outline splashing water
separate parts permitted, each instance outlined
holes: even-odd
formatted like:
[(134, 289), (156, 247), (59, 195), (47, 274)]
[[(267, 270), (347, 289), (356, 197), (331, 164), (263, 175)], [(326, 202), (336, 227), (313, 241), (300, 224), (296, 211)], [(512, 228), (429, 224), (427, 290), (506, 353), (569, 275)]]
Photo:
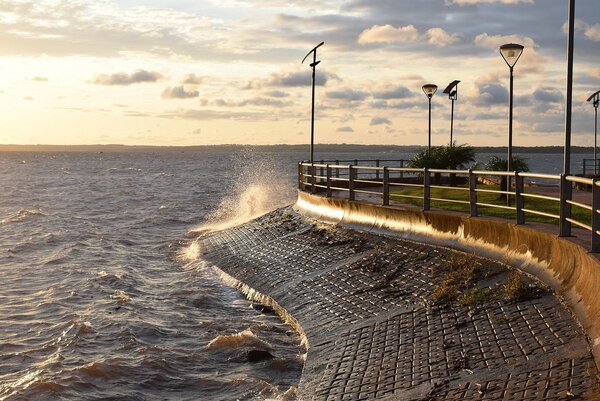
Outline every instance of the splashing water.
[(274, 164), (272, 160), (263, 154), (255, 154), (250, 148), (234, 156), (233, 172), (237, 179), (233, 187), (232, 195), (224, 198), (215, 211), (209, 214), (208, 222), (192, 229), (191, 232), (201, 234), (221, 230), (239, 225), (292, 202), (294, 192), (289, 180), (283, 177)]
[(195, 262), (199, 258), (200, 252), (200, 246), (197, 240), (192, 240), (187, 246), (183, 246), (182, 248), (178, 250), (176, 258), (178, 261), (183, 263), (188, 264)]

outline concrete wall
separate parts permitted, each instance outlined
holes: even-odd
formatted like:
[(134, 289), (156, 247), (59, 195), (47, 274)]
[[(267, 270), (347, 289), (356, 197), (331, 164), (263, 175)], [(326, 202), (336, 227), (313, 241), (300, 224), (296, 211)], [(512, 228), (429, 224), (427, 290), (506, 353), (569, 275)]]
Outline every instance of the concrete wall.
[(436, 244), (445, 245), (503, 261), (537, 277), (552, 287), (562, 297), (578, 319), (589, 336), (596, 363), (600, 366), (600, 264), (594, 255), (590, 254), (581, 246), (552, 234), (525, 226), (479, 217), (475, 218), (439, 212), (424, 212), (416, 210), (386, 207), (362, 202), (345, 200), (314, 195), (299, 191), (295, 209), (311, 217), (363, 230), (390, 233)]

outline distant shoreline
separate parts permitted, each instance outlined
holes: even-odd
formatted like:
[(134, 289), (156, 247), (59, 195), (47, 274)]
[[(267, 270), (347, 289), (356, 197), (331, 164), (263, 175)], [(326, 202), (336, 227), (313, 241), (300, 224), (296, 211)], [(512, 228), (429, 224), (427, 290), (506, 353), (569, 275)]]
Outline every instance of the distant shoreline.
[[(268, 152), (297, 152), (308, 151), (308, 145), (285, 145), (281, 144), (271, 145), (243, 145), (233, 144), (190, 146), (174, 146), (120, 145), (110, 144), (108, 145), (0, 145), (0, 152), (79, 152), (94, 153), (105, 152), (109, 153), (124, 152), (234, 152), (244, 149), (249, 149)], [(372, 145), (344, 144), (317, 144), (314, 150), (318, 152), (336, 152), (355, 153), (368, 152), (372, 153), (383, 152), (394, 152), (415, 153), (426, 148), (424, 146)], [(564, 149), (560, 146), (524, 147), (513, 147), (514, 153), (562, 154)], [(475, 152), (480, 153), (501, 153), (506, 152), (506, 147), (476, 147)], [(574, 146), (571, 151), (576, 154), (593, 153), (593, 147), (587, 147)]]

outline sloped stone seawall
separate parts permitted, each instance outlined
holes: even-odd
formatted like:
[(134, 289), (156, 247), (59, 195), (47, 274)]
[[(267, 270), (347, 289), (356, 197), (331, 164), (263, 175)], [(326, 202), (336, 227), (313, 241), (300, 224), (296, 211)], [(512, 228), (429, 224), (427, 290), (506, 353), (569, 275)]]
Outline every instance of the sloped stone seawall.
[(311, 219), (297, 213), (291, 208), (284, 208), (237, 227), (210, 234), (200, 240), (202, 258), (216, 266), (234, 280), (239, 288), (251, 296), (271, 303), (306, 339), (308, 352), (299, 388), (300, 399), (309, 400), (599, 400), (596, 365), (584, 332), (567, 307), (543, 284), (498, 262), (438, 246), (353, 230)]

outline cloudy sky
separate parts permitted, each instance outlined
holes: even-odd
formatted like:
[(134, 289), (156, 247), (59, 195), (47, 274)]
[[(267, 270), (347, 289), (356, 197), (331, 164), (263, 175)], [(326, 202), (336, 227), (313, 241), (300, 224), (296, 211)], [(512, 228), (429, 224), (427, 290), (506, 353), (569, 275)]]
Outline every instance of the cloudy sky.
[[(508, 68), (498, 53), (498, 45), (514, 41), (527, 47), (515, 70), (515, 114), (514, 145), (561, 145), (564, 126), (564, 112), (567, 0), (111, 0), (0, 0), (0, 143), (27, 144), (85, 144), (108, 143), (165, 145), (307, 143), (310, 129), (310, 67), (299, 64), (307, 51), (322, 40), (326, 44), (319, 49), (316, 137), (319, 143), (427, 144), (427, 100), (420, 87), (429, 81), (441, 87), (433, 102), (433, 145), (448, 143), (450, 102), (440, 91), (452, 80), (461, 80), (456, 108), (455, 133), (457, 141), (477, 145), (506, 145)], [(574, 145), (593, 144), (593, 107), (584, 100), (600, 87), (600, 4), (598, 0), (577, 0), (574, 111)]]

